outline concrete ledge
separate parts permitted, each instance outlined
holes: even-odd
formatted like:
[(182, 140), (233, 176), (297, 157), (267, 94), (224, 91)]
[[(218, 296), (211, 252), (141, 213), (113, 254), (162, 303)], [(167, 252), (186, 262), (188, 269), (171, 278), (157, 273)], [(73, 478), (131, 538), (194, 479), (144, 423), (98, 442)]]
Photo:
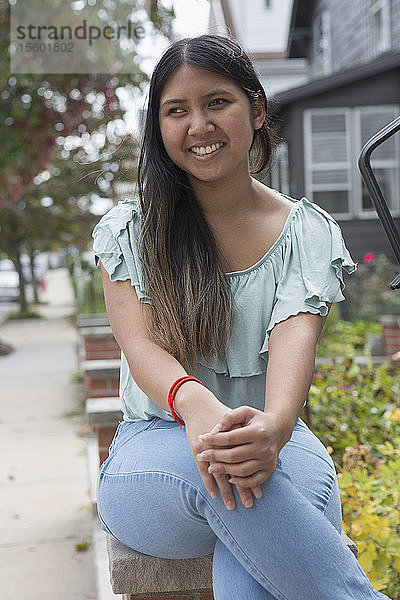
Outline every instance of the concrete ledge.
[(111, 327), (106, 325), (98, 325), (94, 326), (87, 327), (87, 326), (79, 328), (79, 332), (82, 337), (107, 337), (114, 338)]
[(89, 493), (91, 508), (93, 516), (97, 517), (97, 500), (96, 487), (99, 468), (99, 449), (97, 437), (98, 436), (92, 435), (87, 438), (86, 449), (87, 465), (88, 473)]
[(107, 548), (109, 559), (110, 578), (113, 592), (117, 594), (129, 594), (167, 592), (191, 592), (209, 591), (212, 587), (212, 555), (189, 559), (163, 559), (142, 554), (127, 547), (116, 540), (111, 536), (107, 534)]
[[(111, 585), (114, 593), (127, 594), (182, 592), (207, 592), (212, 589), (212, 555), (189, 559), (164, 559), (142, 554), (125, 546), (110, 535), (107, 535), (107, 547)], [(342, 531), (342, 539), (353, 553), (357, 557), (357, 545)]]
[(82, 369), (84, 376), (88, 377), (105, 378), (114, 376), (118, 377), (121, 361), (120, 359), (102, 359), (100, 360), (86, 360), (82, 362)]
[(105, 397), (101, 398), (88, 398), (86, 401), (86, 413), (89, 426), (105, 427), (103, 426), (113, 425), (122, 419), (123, 415), (121, 408), (121, 402), (119, 397)]
[(109, 320), (107, 314), (82, 314), (78, 315), (77, 320), (77, 328), (85, 327), (98, 326), (102, 326), (109, 325)]

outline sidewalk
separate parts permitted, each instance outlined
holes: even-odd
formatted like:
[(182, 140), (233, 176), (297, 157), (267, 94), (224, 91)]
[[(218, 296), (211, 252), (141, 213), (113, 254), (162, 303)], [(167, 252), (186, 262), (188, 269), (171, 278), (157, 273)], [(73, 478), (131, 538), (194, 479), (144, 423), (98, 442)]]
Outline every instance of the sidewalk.
[[(74, 313), (73, 297), (67, 271), (63, 268), (49, 272), (47, 297), (42, 298), (50, 303), (40, 308), (44, 318), (7, 322), (0, 327), (1, 340), (15, 347), (15, 352), (0, 358), (0, 509), (2, 520), (0, 543), (0, 600), (83, 600), (89, 598), (97, 598), (94, 549), (92, 541), (93, 521), (90, 510), (85, 437), (79, 437), (86, 420), (84, 414), (77, 414), (81, 408), (80, 386), (72, 380), (77, 370), (76, 345), (77, 333), (66, 317)], [(77, 546), (85, 547), (87, 542), (87, 549), (79, 552)]]

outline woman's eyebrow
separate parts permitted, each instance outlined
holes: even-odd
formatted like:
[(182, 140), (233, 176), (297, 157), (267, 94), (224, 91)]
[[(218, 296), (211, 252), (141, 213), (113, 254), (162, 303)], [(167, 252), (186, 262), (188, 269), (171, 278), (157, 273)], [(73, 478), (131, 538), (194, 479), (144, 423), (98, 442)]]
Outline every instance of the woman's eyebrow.
[[(201, 99), (205, 99), (213, 96), (218, 94), (222, 94), (232, 96), (235, 94), (223, 89), (217, 89), (213, 91), (202, 96)], [(187, 99), (169, 99), (165, 101), (164, 101), (161, 107), (162, 108), (166, 105), (174, 103), (182, 103), (187, 102)]]

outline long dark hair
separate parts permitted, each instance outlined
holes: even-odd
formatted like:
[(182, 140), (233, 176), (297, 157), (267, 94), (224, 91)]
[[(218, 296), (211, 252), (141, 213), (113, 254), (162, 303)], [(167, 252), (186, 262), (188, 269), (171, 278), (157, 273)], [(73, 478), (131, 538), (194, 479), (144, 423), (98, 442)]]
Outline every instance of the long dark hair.
[[(215, 239), (197, 202), (186, 174), (169, 157), (165, 149), (159, 125), (159, 109), (162, 90), (170, 74), (182, 65), (192, 65), (227, 77), (246, 93), (252, 107), (256, 102), (260, 91), (267, 109), (267, 97), (249, 58), (236, 40), (220, 35), (202, 35), (195, 37), (181, 39), (171, 45), (162, 56), (155, 68), (150, 83), (147, 113), (138, 168), (138, 186), (142, 223), (140, 247), (144, 278), (152, 303), (152, 315), (150, 330), (153, 339), (179, 361), (187, 371), (194, 369), (199, 358), (207, 359), (215, 353), (222, 358), (233, 329), (233, 301), (229, 280), (222, 267), (223, 262)], [(255, 131), (250, 151), (251, 173), (257, 173), (270, 166), (275, 144), (267, 110), (267, 116), (261, 128)]]

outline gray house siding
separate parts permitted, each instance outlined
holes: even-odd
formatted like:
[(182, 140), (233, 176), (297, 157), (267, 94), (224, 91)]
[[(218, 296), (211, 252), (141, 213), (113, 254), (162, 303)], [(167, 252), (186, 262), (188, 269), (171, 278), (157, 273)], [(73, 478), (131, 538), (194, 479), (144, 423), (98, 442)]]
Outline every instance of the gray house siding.
[[(351, 107), (383, 104), (398, 104), (400, 100), (400, 74), (399, 69), (395, 74), (392, 72), (382, 73), (375, 78), (332, 90), (328, 93), (294, 103), (283, 109), (278, 118), (282, 124), (281, 135), (288, 142), (290, 189), (291, 195), (297, 199), (305, 194), (304, 146), (303, 114), (306, 109), (318, 108)], [(354, 259), (360, 261), (366, 252), (384, 253), (393, 260), (395, 259), (378, 217), (374, 216), (366, 219), (353, 219), (343, 220), (337, 219), (341, 226)], [(396, 218), (395, 222), (400, 232), (400, 218)]]
[[(307, 194), (307, 175), (313, 168), (307, 161), (307, 148), (310, 144), (310, 139), (304, 139), (309, 135), (305, 118), (309, 110), (344, 109), (354, 118), (365, 107), (400, 106), (400, 0), (390, 0), (391, 48), (378, 56), (373, 56), (371, 40), (372, 29), (369, 9), (370, 3), (363, 0), (318, 0), (309, 4), (305, 17), (304, 6), (301, 0), (295, 0), (288, 46), (292, 56), (309, 58), (311, 76), (310, 83), (277, 95), (277, 114), (281, 137), (287, 145), (289, 168), (289, 184), (291, 197), (299, 198)], [(350, 155), (352, 174), (348, 191), (349, 209), (346, 214), (335, 216), (335, 209), (327, 208), (340, 224), (348, 247), (354, 259), (360, 263), (367, 252), (383, 253), (395, 263), (397, 263), (380, 221), (374, 210), (367, 212), (358, 208), (360, 200), (361, 179), (356, 161), (363, 144), (358, 143), (359, 136), (353, 136), (350, 128), (352, 151)], [(316, 66), (318, 49), (313, 34), (315, 30), (314, 22), (325, 9), (330, 12), (331, 56), (331, 72), (323, 76), (317, 74)], [(340, 193), (331, 197), (331, 207), (336, 201), (340, 207)], [(400, 232), (400, 217), (397, 211), (393, 215), (397, 227)], [(400, 188), (400, 179), (393, 189)]]
[[(313, 44), (312, 33), (313, 24), (317, 16), (325, 10), (329, 11), (331, 20), (332, 73), (367, 62), (375, 58), (372, 45), (372, 25), (370, 11), (370, 3), (365, 0), (319, 0), (315, 4), (310, 25), (310, 42), (308, 56), (311, 68), (311, 75), (314, 71), (313, 66), (315, 59), (315, 44)], [(390, 0), (389, 5), (390, 16), (391, 50), (400, 50), (400, 0)]]

